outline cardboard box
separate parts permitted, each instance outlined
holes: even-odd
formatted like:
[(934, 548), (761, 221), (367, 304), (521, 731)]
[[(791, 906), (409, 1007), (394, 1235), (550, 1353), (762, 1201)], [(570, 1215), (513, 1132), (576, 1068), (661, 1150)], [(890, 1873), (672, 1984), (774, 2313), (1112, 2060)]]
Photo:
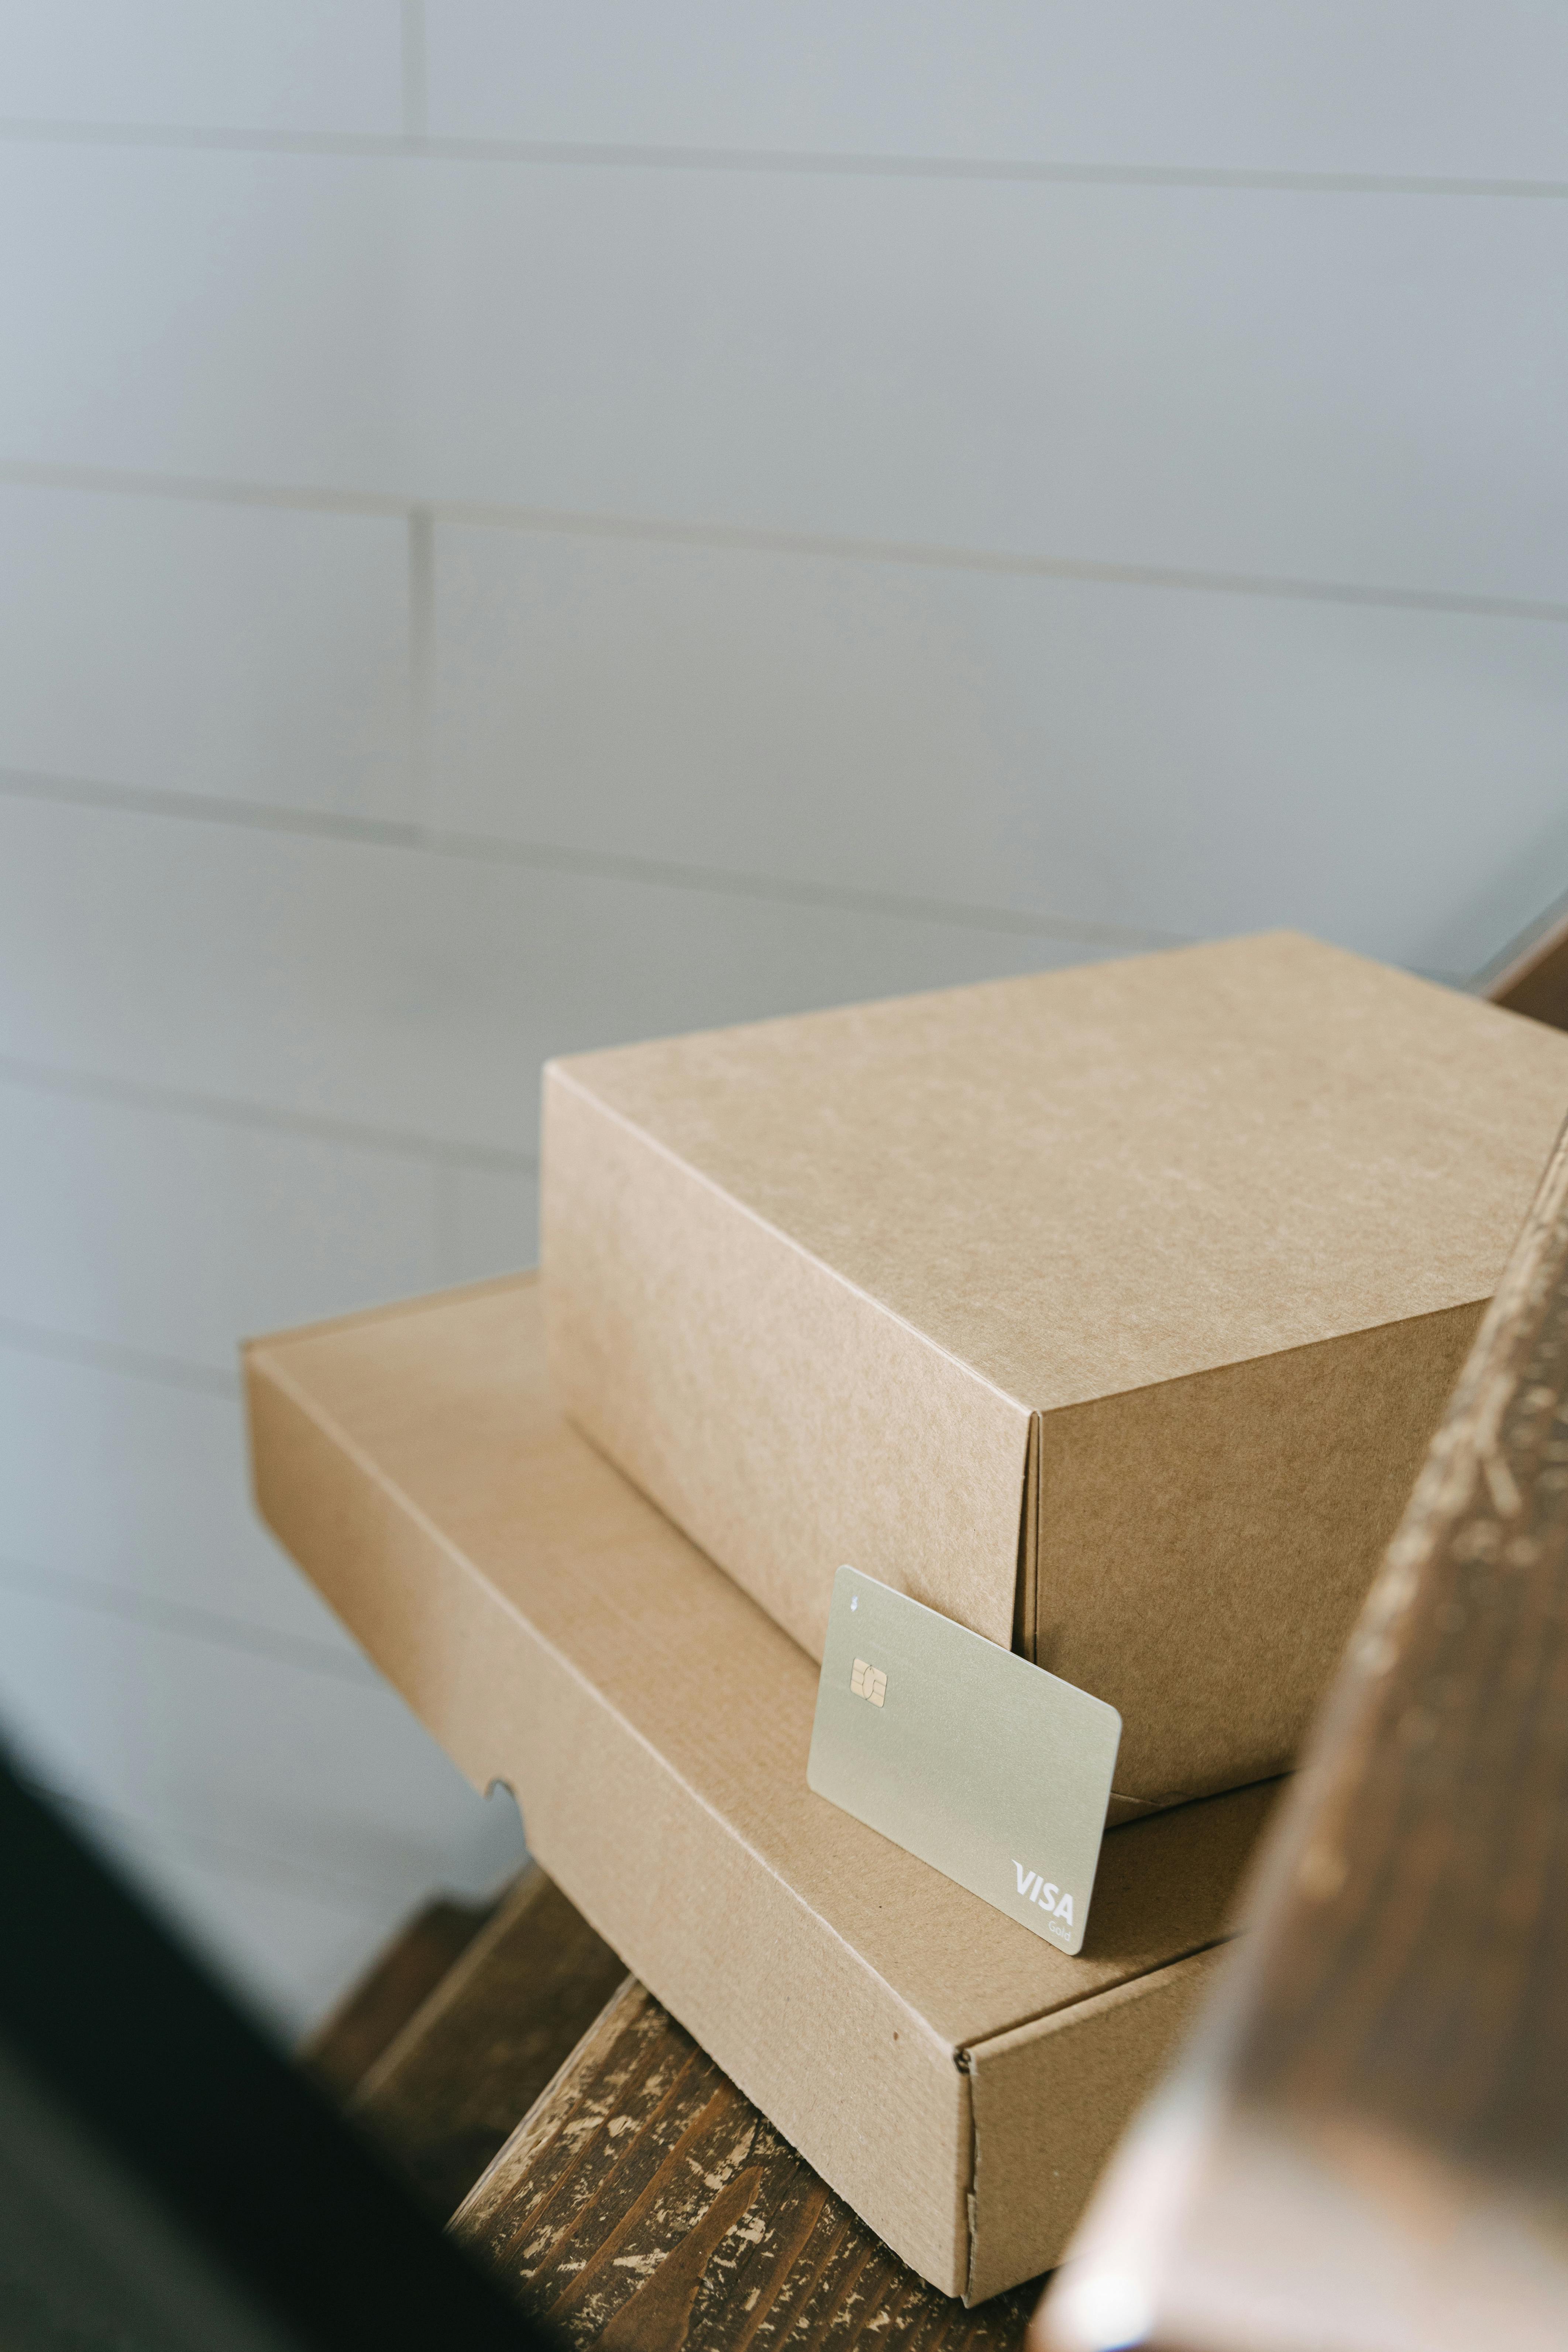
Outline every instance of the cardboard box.
[(843, 1562), (900, 1589), (1113, 1705), (1124, 1718), (1112, 1821), (1286, 1769), (1402, 1508), (1568, 1104), (1568, 1037), (1450, 991), (1285, 933), (584, 1055), (552, 1064), (545, 1078), (543, 1260), (556, 1389), (576, 1423), (810, 1652), (820, 1658), (832, 1578)]
[(1227, 1931), (1234, 1889), (1272, 1793), (1249, 1790), (1116, 1832), (1106, 1840), (1085, 1952), (1071, 1959), (807, 1790), (805, 1772), (817, 1672), (804, 1653), (563, 1422), (546, 1389), (538, 1288), (525, 1278), (255, 1344), (246, 1355), (257, 1492), (265, 1518), (476, 1786), (504, 1780), (519, 1795), (532, 1851), (589, 1920), (745, 2093), (900, 2254), (941, 2289), (982, 2299), (1053, 2263), (1105, 2158), (1194, 2006)]

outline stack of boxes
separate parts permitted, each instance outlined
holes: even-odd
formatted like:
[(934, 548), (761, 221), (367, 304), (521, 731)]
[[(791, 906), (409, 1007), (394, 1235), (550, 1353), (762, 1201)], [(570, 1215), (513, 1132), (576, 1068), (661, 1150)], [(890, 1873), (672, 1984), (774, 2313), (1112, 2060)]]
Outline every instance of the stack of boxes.
[[(252, 1349), (258, 1492), (273, 1524), (475, 1780), (514, 1786), (535, 1853), (598, 1929), (836, 2189), (935, 2285), (977, 2301), (1054, 2263), (1107, 2152), (1189, 2013), (1233, 1925), (1235, 1887), (1418, 1468), (1568, 1103), (1568, 1037), (1311, 941), (1283, 934), (572, 1058), (546, 1072), (542, 1276)], [(1085, 1948), (1071, 1958), (807, 1790), (806, 1757), (832, 1580), (846, 1562), (1110, 1703), (1124, 1723), (1110, 1822)]]

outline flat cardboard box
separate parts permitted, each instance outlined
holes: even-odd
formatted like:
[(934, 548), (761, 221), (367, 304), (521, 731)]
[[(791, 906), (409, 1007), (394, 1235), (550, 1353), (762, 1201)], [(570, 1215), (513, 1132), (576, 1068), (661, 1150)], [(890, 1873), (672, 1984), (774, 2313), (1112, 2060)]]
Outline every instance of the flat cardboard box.
[(1114, 1832), (1106, 1841), (1084, 1953), (1070, 1959), (806, 1789), (816, 1675), (812, 1661), (563, 1420), (547, 1390), (538, 1287), (524, 1277), (253, 1344), (246, 1352), (257, 1492), (264, 1516), (360, 1642), (478, 1787), (506, 1781), (521, 1801), (531, 1850), (601, 1935), (828, 2181), (907, 2261), (942, 2290), (981, 2300), (1055, 2262), (1106, 2156), (1189, 2015), (1229, 1929), (1233, 1892), (1273, 1791), (1247, 1790)]
[(845, 1562), (904, 1591), (1114, 1706), (1124, 1718), (1112, 1821), (1287, 1769), (1401, 1510), (1568, 1105), (1568, 1037), (1434, 984), (1286, 933), (581, 1055), (551, 1065), (544, 1083), (543, 1261), (555, 1387), (580, 1428), (815, 1656), (820, 1657), (834, 1572)]

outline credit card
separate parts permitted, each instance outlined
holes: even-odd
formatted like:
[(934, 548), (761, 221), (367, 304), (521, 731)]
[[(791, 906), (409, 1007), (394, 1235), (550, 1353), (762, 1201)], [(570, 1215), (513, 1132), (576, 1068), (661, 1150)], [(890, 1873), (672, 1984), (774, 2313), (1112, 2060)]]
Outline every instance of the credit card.
[(1116, 1708), (847, 1565), (836, 1576), (808, 1765), (810, 1788), (1068, 1954), (1078, 1953), (1083, 1942), (1121, 1730)]

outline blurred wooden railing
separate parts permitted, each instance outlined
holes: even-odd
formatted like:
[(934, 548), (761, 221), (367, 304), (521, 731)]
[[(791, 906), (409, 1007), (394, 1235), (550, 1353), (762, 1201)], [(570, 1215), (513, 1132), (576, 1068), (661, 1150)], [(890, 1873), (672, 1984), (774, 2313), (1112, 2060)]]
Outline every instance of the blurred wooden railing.
[(1245, 1938), (1178, 2073), (1128, 2137), (1033, 2327), (1033, 2352), (1149, 2345), (1172, 2352), (1527, 2352), (1568, 2345), (1568, 1136), (1560, 1143), (1357, 1630), (1311, 1748), (1266, 1858)]

